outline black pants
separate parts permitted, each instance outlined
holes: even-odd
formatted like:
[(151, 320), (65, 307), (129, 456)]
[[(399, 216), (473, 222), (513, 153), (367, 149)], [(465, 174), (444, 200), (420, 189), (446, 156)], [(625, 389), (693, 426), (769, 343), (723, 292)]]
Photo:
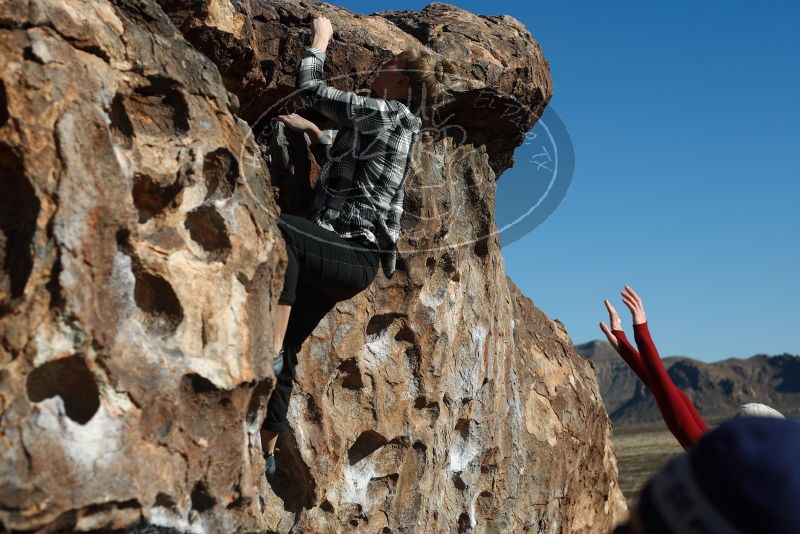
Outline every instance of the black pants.
[(284, 430), (293, 384), (297, 355), (303, 343), (326, 314), (340, 301), (349, 299), (367, 288), (375, 278), (379, 265), (380, 258), (377, 246), (365, 241), (345, 239), (307, 219), (295, 215), (281, 214), (278, 223), (284, 238), (289, 259), (286, 271), (284, 286), (278, 302), (292, 304), (286, 333), (283, 344), (286, 354), (283, 370), (277, 377), (277, 383), (268, 403), (267, 415), (262, 428), (276, 432)]

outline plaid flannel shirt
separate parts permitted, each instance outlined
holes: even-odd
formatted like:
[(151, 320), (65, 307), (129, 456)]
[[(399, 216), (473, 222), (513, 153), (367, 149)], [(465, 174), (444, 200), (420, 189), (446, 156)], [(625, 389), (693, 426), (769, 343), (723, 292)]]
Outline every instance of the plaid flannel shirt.
[(319, 225), (335, 232), (343, 238), (359, 241), (366, 240), (378, 246), (384, 274), (390, 278), (395, 270), (397, 252), (396, 245), (400, 232), (400, 221), (403, 210), (405, 176), (410, 165), (414, 143), (419, 139), (422, 121), (399, 101), (367, 97), (328, 86), (323, 80), (324, 50), (313, 47), (305, 47), (297, 78), (297, 87), (308, 104), (341, 126), (332, 144), (326, 135), (320, 143), (312, 143), (311, 150), (322, 168), (313, 197), (310, 218)]

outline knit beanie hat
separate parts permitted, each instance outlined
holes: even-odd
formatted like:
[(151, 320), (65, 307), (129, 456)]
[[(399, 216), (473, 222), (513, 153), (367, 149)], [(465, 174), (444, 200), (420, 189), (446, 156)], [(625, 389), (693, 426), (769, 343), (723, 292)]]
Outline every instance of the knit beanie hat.
[(638, 505), (638, 514), (648, 531), (657, 534), (763, 534), (800, 534), (800, 422), (770, 417), (737, 417), (726, 422), (702, 437), (696, 445), (669, 463), (648, 482), (641, 494)]
[(783, 414), (771, 407), (760, 403), (747, 403), (740, 406), (736, 417), (750, 416), (769, 417), (786, 418)]

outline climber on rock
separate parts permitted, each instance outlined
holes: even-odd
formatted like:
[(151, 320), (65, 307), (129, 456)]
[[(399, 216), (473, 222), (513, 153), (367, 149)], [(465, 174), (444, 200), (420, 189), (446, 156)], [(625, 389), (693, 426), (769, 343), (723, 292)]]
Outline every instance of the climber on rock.
[(290, 128), (309, 134), (312, 152), (322, 168), (315, 190), (308, 219), (281, 213), (278, 224), (285, 241), (288, 260), (283, 289), (278, 300), (273, 366), (277, 379), (262, 427), (262, 442), (269, 476), (275, 473), (276, 463), (274, 454), (278, 433), (285, 428), (297, 358), (302, 344), (321, 320), (338, 302), (353, 297), (368, 287), (376, 277), (379, 262), (387, 278), (395, 271), (396, 249), (404, 200), (404, 181), (411, 162), (413, 148), (420, 136), (422, 120), (418, 117), (425, 97), (435, 97), (440, 94), (443, 68), (452, 69), (450, 62), (442, 62), (423, 50), (405, 50), (380, 64), (377, 76), (371, 84), (372, 96), (368, 97), (330, 87), (322, 79), (326, 50), (333, 36), (332, 24), (325, 16), (313, 19), (312, 44), (304, 49), (297, 77), (297, 89), (309, 105), (340, 126), (333, 142), (313, 123), (296, 114), (282, 115), (277, 118)]
[[(621, 294), (623, 301), (632, 314), (635, 341), (641, 353), (637, 352), (631, 345), (622, 329), (621, 321), (615, 309), (608, 300), (603, 301), (610, 316), (611, 328), (601, 321), (600, 327), (614, 348), (654, 396), (662, 416), (669, 430), (685, 449), (695, 444), (709, 429), (692, 402), (672, 381), (663, 365), (661, 358), (651, 338), (642, 299), (631, 287), (626, 285)], [(767, 406), (755, 403), (748, 403), (740, 407), (738, 416), (764, 416), (782, 418), (782, 414)]]

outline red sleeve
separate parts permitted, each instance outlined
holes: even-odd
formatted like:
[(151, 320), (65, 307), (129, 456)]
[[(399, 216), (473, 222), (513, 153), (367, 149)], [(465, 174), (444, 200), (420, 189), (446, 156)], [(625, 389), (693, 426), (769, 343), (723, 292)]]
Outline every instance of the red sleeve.
[(666, 371), (656, 348), (651, 338), (647, 323), (634, 325), (634, 336), (640, 351), (643, 369), (648, 379), (647, 383), (657, 402), (662, 415), (669, 429), (685, 449), (696, 443), (705, 431), (696, 423), (696, 419), (702, 420), (691, 402), (673, 383)]
[[(615, 336), (619, 343), (618, 352), (643, 383), (650, 389), (648, 382), (647, 376), (642, 366), (641, 356), (629, 342), (623, 330), (611, 330), (612, 334)], [(708, 427), (695, 408), (693, 402), (676, 386), (676, 390), (689, 411), (698, 427), (704, 432), (708, 430)]]
[(633, 347), (628, 340), (623, 330), (610, 330), (620, 344), (617, 351), (623, 359), (645, 385), (649, 390), (649, 386), (646, 375), (643, 368), (641, 358), (638, 352)]
[(676, 388), (688, 410), (692, 416), (695, 423), (702, 433), (708, 432), (709, 428), (696, 409), (693, 402), (678, 388)]

